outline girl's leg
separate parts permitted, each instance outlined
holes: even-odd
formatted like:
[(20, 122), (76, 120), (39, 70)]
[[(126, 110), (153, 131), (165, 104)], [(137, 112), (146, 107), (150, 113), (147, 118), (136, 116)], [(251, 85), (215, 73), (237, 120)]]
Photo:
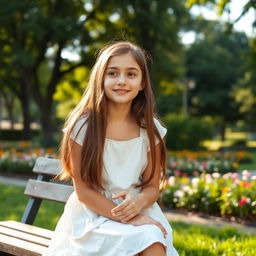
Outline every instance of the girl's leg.
[(158, 242), (159, 243), (155, 243), (150, 246), (143, 251), (138, 254), (141, 256), (166, 256), (166, 253), (165, 248), (162, 244)]

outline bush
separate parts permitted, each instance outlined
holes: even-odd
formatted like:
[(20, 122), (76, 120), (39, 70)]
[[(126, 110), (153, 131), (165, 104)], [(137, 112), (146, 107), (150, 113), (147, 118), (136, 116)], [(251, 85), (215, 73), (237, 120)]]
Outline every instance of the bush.
[[(21, 141), (23, 138), (23, 130), (6, 129), (2, 130), (0, 130), (0, 140), (5, 141)], [(34, 137), (39, 136), (40, 132), (40, 130), (31, 130), (31, 134), (33, 138)]]
[(199, 118), (195, 117), (185, 117), (180, 115), (174, 114), (168, 114), (163, 120), (168, 128), (168, 132), (166, 140), (167, 149), (176, 150), (190, 149), (195, 150), (200, 148), (200, 143), (204, 140), (211, 138), (212, 130), (212, 125), (207, 122)]

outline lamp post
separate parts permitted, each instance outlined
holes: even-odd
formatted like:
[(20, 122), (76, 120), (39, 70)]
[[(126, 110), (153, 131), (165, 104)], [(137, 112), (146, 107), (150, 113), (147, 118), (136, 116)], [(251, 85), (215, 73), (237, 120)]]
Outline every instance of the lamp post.
[(190, 79), (189, 79), (185, 81), (183, 90), (182, 99), (182, 104), (183, 114), (185, 117), (188, 116), (188, 92), (196, 87), (196, 84), (194, 80)]

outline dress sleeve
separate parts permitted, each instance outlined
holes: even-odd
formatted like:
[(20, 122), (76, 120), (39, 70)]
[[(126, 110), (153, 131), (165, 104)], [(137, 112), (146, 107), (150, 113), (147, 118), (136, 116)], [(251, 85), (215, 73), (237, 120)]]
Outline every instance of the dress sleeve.
[[(85, 117), (83, 117), (77, 121), (74, 126), (71, 132), (70, 137), (73, 140), (80, 145), (83, 146), (84, 139), (87, 129), (87, 118)], [(63, 129), (64, 134), (67, 131), (67, 127), (66, 129)]]
[[(155, 118), (154, 119), (154, 124), (156, 125), (156, 129), (157, 128), (160, 135), (162, 139), (163, 139), (167, 132), (167, 129), (161, 125), (159, 121)], [(156, 145), (160, 142), (157, 136), (155, 136), (155, 145)]]
[[(167, 129), (161, 125), (161, 124), (155, 117), (154, 120), (153, 118), (154, 122), (154, 123), (159, 132), (160, 135), (162, 139), (163, 139), (167, 132)], [(143, 129), (143, 134), (142, 132), (143, 137), (145, 140), (146, 148), (148, 153), (150, 150), (150, 146), (149, 139), (147, 134), (146, 129)], [(155, 145), (156, 145), (160, 142), (157, 136), (155, 134)]]

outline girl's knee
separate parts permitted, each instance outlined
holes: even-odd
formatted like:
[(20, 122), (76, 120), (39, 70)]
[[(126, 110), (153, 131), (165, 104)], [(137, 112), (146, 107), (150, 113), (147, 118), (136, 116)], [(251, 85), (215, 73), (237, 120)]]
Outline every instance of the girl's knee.
[(165, 247), (162, 243), (158, 242), (154, 243), (138, 254), (141, 256), (156, 256), (154, 255), (162, 256), (166, 256), (166, 251)]

